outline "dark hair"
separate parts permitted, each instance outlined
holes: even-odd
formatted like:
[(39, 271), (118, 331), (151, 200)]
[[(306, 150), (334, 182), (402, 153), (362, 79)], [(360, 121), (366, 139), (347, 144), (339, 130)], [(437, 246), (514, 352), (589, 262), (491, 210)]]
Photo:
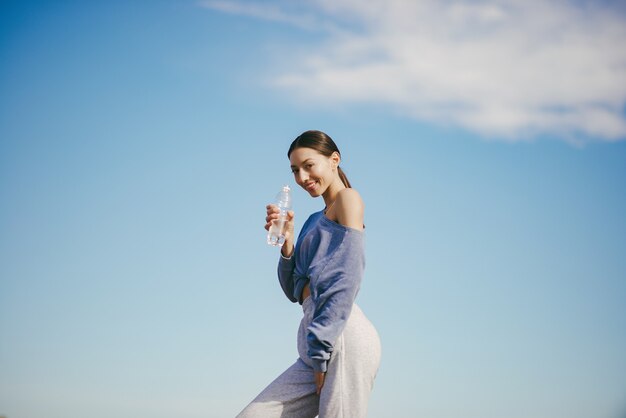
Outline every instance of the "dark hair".
[[(329, 136), (323, 132), (315, 130), (308, 130), (297, 137), (291, 144), (287, 154), (288, 158), (295, 149), (300, 148), (310, 148), (315, 150), (326, 157), (330, 157), (335, 152), (341, 155), (337, 146), (330, 136)], [(344, 185), (348, 188), (351, 188), (351, 185), (342, 169), (337, 167), (339, 176)]]

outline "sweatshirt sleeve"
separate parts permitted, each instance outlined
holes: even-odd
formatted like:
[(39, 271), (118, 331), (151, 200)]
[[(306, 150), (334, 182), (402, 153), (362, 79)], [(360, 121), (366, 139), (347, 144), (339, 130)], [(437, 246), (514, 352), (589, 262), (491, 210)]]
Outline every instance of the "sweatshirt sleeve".
[(352, 309), (353, 304), (359, 290), (365, 266), (364, 247), (364, 232), (345, 228), (341, 241), (337, 245), (334, 236), (330, 241), (327, 255), (319, 264), (319, 272), (311, 271), (312, 294), (315, 302), (315, 309), (313, 319), (307, 330), (308, 356), (312, 359), (314, 371), (327, 372), (327, 364), (333, 350), (334, 344), (343, 331)]
[(295, 253), (289, 258), (284, 258), (281, 253), (278, 265), (278, 276), (281, 287), (283, 291), (287, 297), (291, 302), (297, 302), (297, 300), (294, 296), (294, 290), (295, 282), (294, 278), (295, 264)]

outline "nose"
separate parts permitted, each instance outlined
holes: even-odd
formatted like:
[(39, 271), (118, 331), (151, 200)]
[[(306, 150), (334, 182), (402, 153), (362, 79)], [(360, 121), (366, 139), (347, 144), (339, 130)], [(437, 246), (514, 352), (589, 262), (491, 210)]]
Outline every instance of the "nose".
[(308, 178), (308, 174), (303, 170), (298, 170), (297, 174), (296, 175), (296, 182), (300, 184), (304, 184), (304, 183)]

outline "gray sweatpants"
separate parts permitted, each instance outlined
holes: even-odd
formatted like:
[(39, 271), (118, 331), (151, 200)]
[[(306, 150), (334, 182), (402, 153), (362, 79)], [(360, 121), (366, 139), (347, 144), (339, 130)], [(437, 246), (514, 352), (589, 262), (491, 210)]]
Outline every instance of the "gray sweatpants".
[(271, 383), (239, 414), (236, 418), (313, 418), (319, 414), (319, 418), (366, 418), (368, 400), (380, 362), (381, 354), (380, 340), (377, 331), (358, 306), (354, 303), (350, 317), (342, 334), (336, 342), (329, 363), (321, 395), (317, 396), (313, 370), (307, 354), (307, 343), (306, 339), (307, 327), (312, 321), (314, 309), (312, 298), (308, 297), (302, 305), (304, 313), (298, 332), (297, 342), (299, 357), (297, 361)]

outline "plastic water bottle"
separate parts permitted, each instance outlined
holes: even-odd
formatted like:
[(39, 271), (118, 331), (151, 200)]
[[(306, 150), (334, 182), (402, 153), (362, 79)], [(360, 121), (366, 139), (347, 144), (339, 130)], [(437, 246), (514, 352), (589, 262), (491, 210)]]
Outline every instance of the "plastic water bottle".
[(278, 219), (274, 220), (268, 231), (267, 238), (267, 244), (274, 246), (281, 246), (284, 244), (285, 240), (287, 213), (292, 208), (292, 203), (290, 189), (288, 185), (285, 185), (276, 197), (275, 204), (279, 209), (280, 211)]

